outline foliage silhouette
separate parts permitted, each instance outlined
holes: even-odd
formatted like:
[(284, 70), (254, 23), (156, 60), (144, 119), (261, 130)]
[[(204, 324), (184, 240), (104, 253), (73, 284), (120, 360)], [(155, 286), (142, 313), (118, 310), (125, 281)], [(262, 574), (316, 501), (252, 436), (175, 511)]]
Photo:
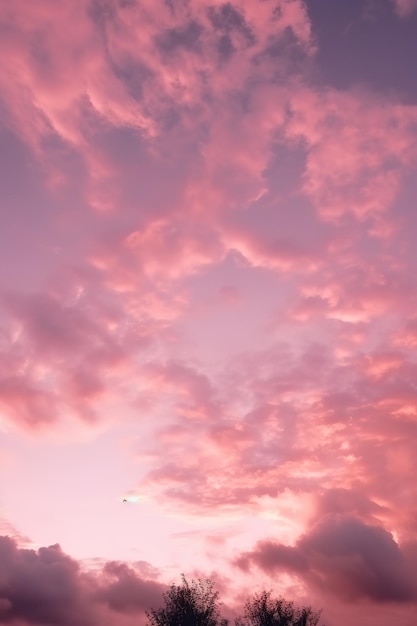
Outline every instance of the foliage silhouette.
[(244, 611), (244, 616), (236, 619), (236, 626), (317, 626), (322, 611), (314, 612), (311, 607), (296, 607), (293, 602), (287, 601), (281, 597), (276, 599), (271, 597), (271, 592), (262, 591), (264, 592), (255, 595), (253, 599), (249, 599), (245, 604)]
[(186, 579), (182, 574), (182, 584), (178, 585), (173, 584), (168, 592), (163, 595), (165, 606), (158, 609), (152, 609), (146, 613), (149, 622), (149, 626), (228, 626), (228, 620), (221, 618), (219, 607), (219, 593), (215, 591), (213, 582), (209, 580), (192, 580), (190, 584)]

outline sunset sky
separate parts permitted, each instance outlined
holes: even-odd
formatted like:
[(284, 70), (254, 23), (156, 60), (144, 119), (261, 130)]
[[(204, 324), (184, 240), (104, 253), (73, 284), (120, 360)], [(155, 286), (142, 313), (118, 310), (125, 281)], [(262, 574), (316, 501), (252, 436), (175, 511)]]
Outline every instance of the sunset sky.
[(184, 572), (189, 577), (212, 577), (221, 593), (226, 616), (240, 614), (246, 596), (264, 588), (322, 610), (325, 626), (416, 626), (417, 598), (417, 0), (0, 0), (0, 622), (20, 626), (143, 626), (145, 610), (161, 603), (161, 593)]

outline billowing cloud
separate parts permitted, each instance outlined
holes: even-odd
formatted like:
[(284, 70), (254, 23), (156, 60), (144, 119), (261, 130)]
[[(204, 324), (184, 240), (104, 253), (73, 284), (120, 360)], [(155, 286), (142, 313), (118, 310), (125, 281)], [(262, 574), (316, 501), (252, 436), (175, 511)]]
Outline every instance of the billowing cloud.
[(351, 516), (338, 514), (324, 517), (306, 534), (298, 540), (295, 546), (291, 547), (269, 541), (263, 541), (252, 551), (241, 556), (236, 564), (245, 569), (252, 563), (273, 575), (280, 571), (293, 573), (306, 579), (309, 583), (322, 589), (327, 589), (345, 599), (355, 601), (365, 598), (380, 602), (415, 602), (417, 590), (405, 556), (391, 534), (381, 527), (368, 525)]
[(136, 571), (124, 564), (116, 563), (106, 563), (101, 571), (94, 574), (83, 571), (78, 563), (65, 554), (58, 545), (37, 549), (19, 548), (13, 540), (3, 535), (0, 539), (0, 613), (2, 623), (74, 625), (82, 624), (87, 626), (102, 623), (103, 618), (109, 624), (116, 623), (120, 616), (132, 614), (137, 618), (143, 616), (145, 610), (160, 604), (165, 587), (154, 580), (143, 579)]

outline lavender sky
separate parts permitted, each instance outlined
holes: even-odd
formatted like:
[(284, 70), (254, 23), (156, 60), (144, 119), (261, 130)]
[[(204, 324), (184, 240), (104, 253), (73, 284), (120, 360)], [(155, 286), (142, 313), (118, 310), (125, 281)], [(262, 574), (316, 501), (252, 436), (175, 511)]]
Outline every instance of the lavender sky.
[(105, 626), (144, 624), (144, 609), (159, 605), (163, 589), (184, 574), (214, 578), (230, 618), (239, 612), (247, 595), (264, 588), (322, 609), (325, 626), (414, 626), (417, 609), (417, 182), (417, 0), (0, 0), (0, 269), (0, 622), (16, 625)]

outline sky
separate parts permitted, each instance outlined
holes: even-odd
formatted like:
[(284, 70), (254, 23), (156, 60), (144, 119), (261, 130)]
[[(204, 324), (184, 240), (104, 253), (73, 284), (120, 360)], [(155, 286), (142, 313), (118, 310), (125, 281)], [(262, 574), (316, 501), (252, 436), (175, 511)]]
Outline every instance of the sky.
[(142, 626), (147, 608), (159, 606), (163, 592), (182, 575), (214, 579), (229, 618), (241, 613), (245, 598), (264, 589), (320, 610), (325, 626), (414, 626), (417, 609), (417, 209), (417, 80), (417, 0), (153, 0), (0, 0), (0, 561), (0, 622), (14, 626)]

